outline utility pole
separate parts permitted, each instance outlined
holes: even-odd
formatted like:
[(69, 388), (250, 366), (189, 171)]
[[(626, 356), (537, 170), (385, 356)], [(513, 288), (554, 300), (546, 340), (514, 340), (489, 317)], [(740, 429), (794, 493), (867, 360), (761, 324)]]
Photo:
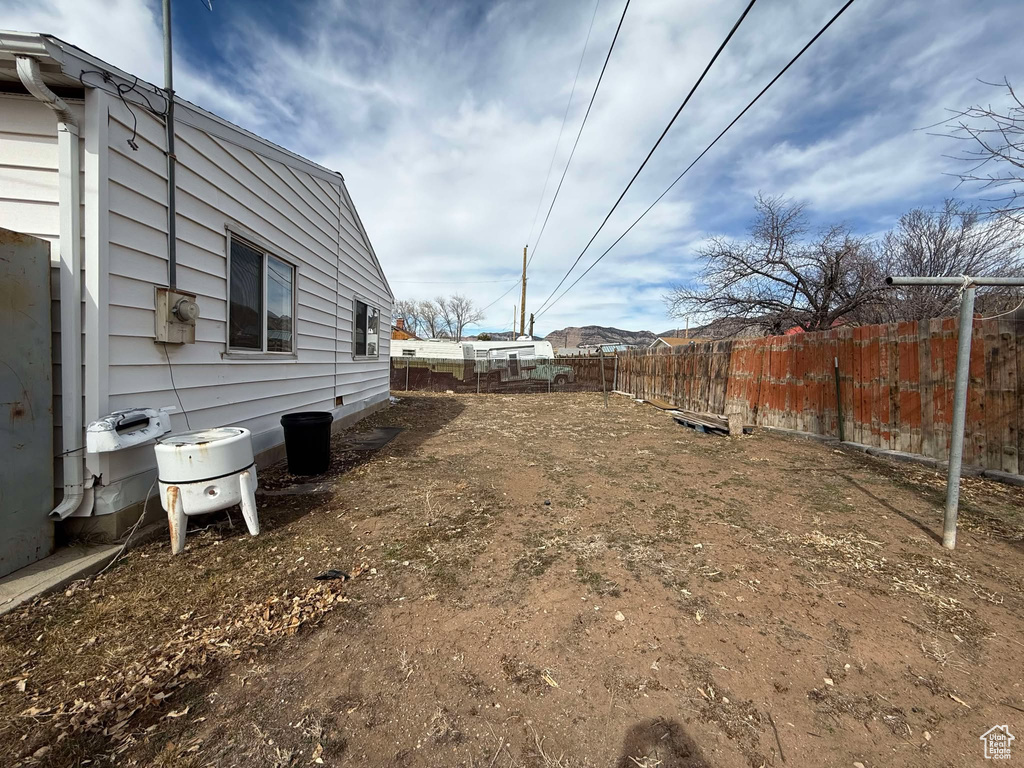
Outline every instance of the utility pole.
[(525, 335), (525, 309), (526, 295), (527, 279), (526, 275), (527, 263), (527, 254), (528, 246), (524, 246), (523, 253), (523, 261), (522, 284), (521, 296), (520, 315), (520, 325), (519, 336)]
[(961, 302), (958, 332), (957, 356), (953, 400), (953, 408), (947, 474), (947, 487), (942, 546), (950, 550), (955, 549), (963, 447), (965, 429), (975, 295), (977, 286), (1024, 286), (1024, 278), (976, 277), (890, 277), (884, 281), (891, 286), (959, 286), (961, 290)]
[(530, 313), (529, 332), (529, 336), (533, 339), (534, 329), (534, 313)]

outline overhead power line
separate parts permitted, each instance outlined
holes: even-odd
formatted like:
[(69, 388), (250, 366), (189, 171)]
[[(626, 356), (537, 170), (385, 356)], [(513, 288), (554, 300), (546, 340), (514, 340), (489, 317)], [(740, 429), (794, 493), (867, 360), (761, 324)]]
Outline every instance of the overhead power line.
[(603, 64), (571, 151), (542, 224), (537, 240), (533, 245), (533, 249), (527, 264), (527, 269), (535, 256), (535, 255), (568, 170), (570, 166), (605, 73), (611, 55), (617, 41), (631, 0), (627, 0)]
[(580, 58), (567, 104), (565, 110), (556, 142), (549, 165), (540, 197), (527, 241), (528, 245), (532, 241), (533, 234), (542, 204), (545, 196), (548, 183), (560, 143), (574, 95), (575, 90), (586, 53), (599, 6), (601, 0), (596, 0), (593, 13), (588, 30), (584, 46)]
[(390, 283), (397, 284), (406, 284), (410, 283), (421, 284), (465, 285), (477, 284), (507, 283), (507, 279), (488, 280), (468, 281), (442, 280), (438, 281), (412, 280), (389, 280)]
[(482, 313), (486, 312), (489, 308), (493, 306), (504, 297), (513, 290), (520, 285), (521, 281), (521, 278), (516, 280), (514, 284), (503, 293), (496, 299), (487, 305), (479, 311)]
[(565, 281), (584, 255), (610, 218), (644, 168), (716, 61), (752, 8), (758, 0), (750, 0), (684, 99), (660, 135), (595, 232), (551, 293), (536, 312), (540, 313)]
[(538, 317), (552, 307), (600, 262), (675, 186), (707, 153), (801, 57), (833, 24), (852, 5), (855, 0), (848, 0), (810, 40), (736, 116), (716, 137), (615, 241), (547, 307), (534, 313)]

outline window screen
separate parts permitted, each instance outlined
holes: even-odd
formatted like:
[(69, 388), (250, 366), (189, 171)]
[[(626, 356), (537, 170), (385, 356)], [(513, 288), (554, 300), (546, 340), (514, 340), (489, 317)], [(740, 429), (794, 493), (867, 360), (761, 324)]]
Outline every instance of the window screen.
[(242, 242), (231, 239), (230, 268), (229, 341), (230, 348), (258, 350), (263, 350), (263, 254)]
[(375, 356), (378, 354), (379, 322), (379, 311), (373, 307), (368, 307), (367, 317), (366, 352), (367, 356)]
[(292, 310), (293, 306), (293, 267), (274, 256), (267, 254), (267, 352), (293, 352)]
[(354, 354), (359, 355), (367, 355), (367, 335), (366, 331), (368, 310), (368, 306), (364, 302), (356, 301), (355, 333), (354, 340)]
[(371, 306), (360, 300), (355, 300), (355, 310), (353, 344), (353, 355), (360, 356), (377, 357), (379, 344), (379, 310), (375, 307)]

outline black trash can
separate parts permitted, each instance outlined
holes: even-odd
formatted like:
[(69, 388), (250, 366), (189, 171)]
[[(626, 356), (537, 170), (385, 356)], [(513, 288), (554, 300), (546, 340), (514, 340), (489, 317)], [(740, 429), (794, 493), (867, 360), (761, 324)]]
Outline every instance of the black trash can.
[(331, 442), (331, 426), (334, 416), (329, 412), (300, 412), (283, 415), (280, 420), (284, 430), (288, 467), (290, 473), (296, 475), (317, 475), (326, 472), (330, 464)]

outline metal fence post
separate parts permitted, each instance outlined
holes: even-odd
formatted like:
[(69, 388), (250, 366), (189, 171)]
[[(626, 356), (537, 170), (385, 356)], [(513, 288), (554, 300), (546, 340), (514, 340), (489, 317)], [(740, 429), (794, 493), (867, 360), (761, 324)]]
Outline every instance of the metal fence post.
[(604, 399), (605, 407), (608, 408), (608, 395), (606, 386), (605, 371), (603, 347), (599, 347), (599, 360), (601, 376), (602, 391), (604, 395)]
[(944, 515), (943, 538), (943, 546), (951, 550), (955, 548), (961, 473), (965, 427), (971, 344), (973, 332), (973, 319), (976, 288), (972, 282), (965, 287), (962, 294), (959, 326), (950, 451), (948, 465), (946, 502)]
[(409, 389), (409, 359), (406, 362), (406, 375), (405, 390), (408, 391)]
[(480, 392), (480, 374), (479, 363), (478, 360), (475, 364), (477, 376), (477, 384), (476, 391), (478, 395)]
[(977, 286), (1024, 286), (1024, 277), (972, 277), (963, 275), (958, 277), (888, 276), (884, 281), (891, 286), (931, 286), (940, 285), (960, 287), (962, 292), (958, 335), (957, 358), (947, 478), (947, 491), (943, 527), (943, 546), (949, 550), (955, 549), (958, 508), (965, 427), (975, 295)]
[(613, 384), (613, 390), (618, 392), (618, 381), (617, 381), (619, 362), (619, 356), (617, 352), (614, 359)]

